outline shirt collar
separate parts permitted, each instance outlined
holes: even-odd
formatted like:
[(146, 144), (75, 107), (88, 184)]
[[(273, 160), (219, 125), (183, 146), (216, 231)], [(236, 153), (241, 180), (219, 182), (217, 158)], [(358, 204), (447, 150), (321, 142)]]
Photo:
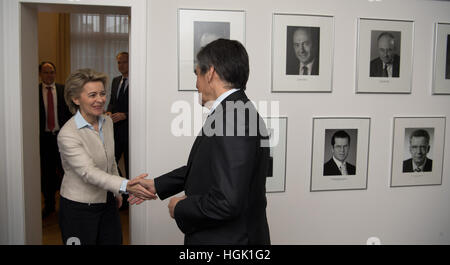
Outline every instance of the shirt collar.
[[(77, 112), (75, 115), (75, 122), (78, 130), (79, 129), (86, 127), (93, 129), (93, 126), (84, 119), (79, 110), (78, 109)], [(101, 130), (105, 119), (103, 116), (104, 115), (100, 115), (98, 119), (99, 123), (99, 130)]]
[(333, 156), (333, 159), (336, 164), (338, 167), (338, 168), (342, 168), (340, 167), (346, 164), (345, 160), (344, 162), (342, 162), (338, 160)]
[(207, 114), (210, 115), (212, 113), (223, 100), (233, 93), (239, 90), (240, 89), (237, 89), (233, 88), (221, 94), (215, 101), (210, 109), (209, 113)]
[(312, 60), (312, 61), (306, 64), (305, 64), (301, 62), (300, 63), (300, 69), (302, 69), (305, 65), (308, 69), (308, 72), (311, 68), (312, 70), (312, 64), (314, 63), (315, 59)]
[(42, 88), (45, 89), (48, 87), (51, 87), (53, 89), (56, 87), (55, 82), (53, 83), (49, 85), (48, 85), (44, 83), (42, 83)]
[(424, 167), (427, 161), (427, 159), (426, 157), (424, 163), (420, 166), (416, 165), (416, 164), (413, 159), (412, 163), (413, 165), (413, 170), (415, 171), (416, 169), (420, 169), (422, 172), (424, 169)]

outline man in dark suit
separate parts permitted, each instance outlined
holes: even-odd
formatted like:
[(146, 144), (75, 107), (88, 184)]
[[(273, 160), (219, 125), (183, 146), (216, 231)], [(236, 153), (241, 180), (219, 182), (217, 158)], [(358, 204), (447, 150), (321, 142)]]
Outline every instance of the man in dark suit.
[(244, 92), (249, 73), (248, 55), (244, 47), (238, 41), (219, 39), (203, 47), (197, 55), (198, 63), (195, 72), (197, 76), (197, 88), (201, 95), (202, 105), (211, 109), (200, 134), (195, 140), (186, 165), (152, 180), (132, 180), (149, 188), (152, 193), (156, 193), (163, 200), (184, 190), (185, 196), (172, 198), (168, 205), (171, 216), (185, 235), (185, 244), (224, 244), (228, 245), (245, 244), (258, 245), (271, 243), (266, 215), (266, 202), (265, 188), (269, 156), (269, 139), (265, 124)]
[(346, 162), (348, 156), (350, 145), (350, 136), (343, 129), (334, 133), (331, 139), (332, 153), (332, 158), (324, 164), (323, 176), (345, 175), (356, 175), (356, 167), (350, 163)]
[(293, 40), (293, 46), (296, 58), (295, 60), (290, 60), (287, 57), (287, 62), (286, 75), (319, 75), (319, 62), (318, 53), (319, 39), (318, 41), (319, 34), (314, 34), (315, 36), (314, 38), (312, 32), (314, 28), (308, 27), (295, 27), (297, 28), (293, 33), (292, 42)]
[(399, 77), (400, 65), (400, 56), (396, 52), (396, 44), (394, 36), (388, 32), (383, 32), (378, 36), (377, 41), (377, 45), (379, 56), (370, 62), (370, 77)]
[(45, 206), (42, 213), (44, 218), (55, 211), (55, 195), (61, 184), (63, 173), (57, 142), (57, 135), (60, 129), (72, 115), (71, 114), (64, 100), (64, 85), (55, 83), (56, 73), (55, 65), (51, 62), (42, 62), (39, 66), (39, 74), (42, 82), (39, 85), (39, 107), (40, 129), (40, 144), (41, 178), (41, 190), (43, 194)]
[(128, 100), (129, 82), (128, 77), (129, 71), (128, 60), (129, 56), (127, 52), (121, 52), (116, 57), (118, 65), (118, 69), (121, 74), (113, 79), (111, 87), (111, 95), (109, 104), (107, 110), (107, 115), (110, 115), (114, 123), (115, 156), (116, 161), (118, 165), (122, 154), (124, 155), (125, 172), (126, 176), (125, 177), (121, 171), (122, 177), (129, 178), (129, 140), (128, 104), (129, 104)]
[(428, 152), (430, 151), (430, 147), (429, 143), (430, 139), (429, 133), (426, 130), (420, 129), (414, 131), (411, 135), (409, 140), (410, 144), (409, 149), (411, 156), (411, 158), (403, 161), (403, 173), (420, 172), (432, 172), (432, 160), (427, 157)]

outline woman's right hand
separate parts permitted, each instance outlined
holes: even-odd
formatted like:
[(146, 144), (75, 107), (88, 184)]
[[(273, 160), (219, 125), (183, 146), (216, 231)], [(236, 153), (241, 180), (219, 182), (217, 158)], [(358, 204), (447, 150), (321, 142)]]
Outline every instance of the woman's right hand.
[(143, 179), (149, 175), (145, 173), (136, 177), (135, 179), (128, 181), (126, 190), (133, 195), (133, 196), (143, 200), (152, 200), (157, 198), (156, 194), (150, 191), (140, 184), (139, 185), (138, 180)]

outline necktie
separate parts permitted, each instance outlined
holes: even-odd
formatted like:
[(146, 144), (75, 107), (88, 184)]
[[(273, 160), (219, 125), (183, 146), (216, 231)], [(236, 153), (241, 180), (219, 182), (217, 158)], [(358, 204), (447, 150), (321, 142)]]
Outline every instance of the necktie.
[(52, 87), (48, 86), (47, 87), (47, 126), (50, 131), (54, 131), (53, 130), (55, 126), (55, 122), (54, 115), (55, 117), (54, 108), (53, 95), (52, 91)]
[(340, 166), (340, 170), (342, 175), (348, 175), (345, 164), (343, 164)]
[(303, 66), (302, 69), (302, 75), (308, 75), (308, 68), (305, 66)]
[(382, 77), (388, 77), (388, 71), (387, 70), (388, 64), (385, 64), (383, 69), (383, 73)]
[(419, 168), (414, 169), (415, 172), (421, 172), (421, 169)]
[(118, 99), (124, 94), (125, 86), (125, 85), (127, 78), (123, 78), (121, 86), (119, 89), (117, 96), (117, 100)]

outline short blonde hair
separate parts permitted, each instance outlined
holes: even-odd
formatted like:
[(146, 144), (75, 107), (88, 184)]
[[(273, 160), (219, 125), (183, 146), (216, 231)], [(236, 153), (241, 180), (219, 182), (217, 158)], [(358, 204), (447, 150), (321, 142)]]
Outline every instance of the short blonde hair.
[(98, 81), (102, 82), (104, 87), (106, 88), (108, 78), (106, 74), (96, 71), (92, 69), (87, 68), (85, 69), (80, 69), (70, 74), (65, 83), (64, 96), (66, 103), (71, 111), (74, 115), (79, 108), (80, 107), (73, 102), (73, 98), (78, 98), (83, 90), (85, 84), (89, 82), (98, 82)]

